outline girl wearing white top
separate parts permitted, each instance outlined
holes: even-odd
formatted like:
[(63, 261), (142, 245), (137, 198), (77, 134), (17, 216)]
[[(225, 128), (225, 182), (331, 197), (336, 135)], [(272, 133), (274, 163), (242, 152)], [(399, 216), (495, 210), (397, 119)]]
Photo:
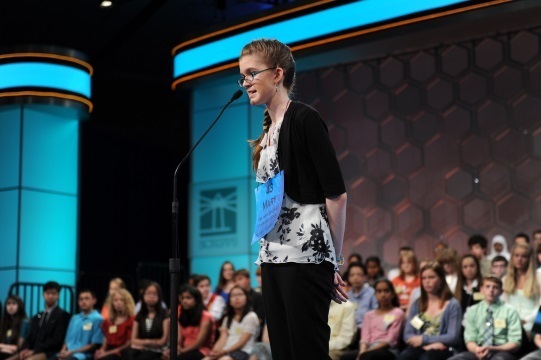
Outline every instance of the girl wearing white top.
[(533, 250), (529, 244), (525, 244), (519, 243), (514, 246), (511, 253), (511, 258), (508, 267), (507, 275), (503, 279), (503, 288), (504, 292), (501, 299), (511, 305), (517, 310), (522, 321), (524, 330), (527, 332), (531, 331), (536, 314), (540, 304), (540, 289), (539, 280), (536, 276), (535, 270)]
[(209, 355), (204, 360), (214, 359), (225, 360), (248, 360), (256, 338), (259, 334), (259, 320), (255, 312), (251, 311), (251, 306), (248, 292), (239, 286), (234, 286), (230, 292), (226, 315), (220, 329), (220, 335), (218, 340)]

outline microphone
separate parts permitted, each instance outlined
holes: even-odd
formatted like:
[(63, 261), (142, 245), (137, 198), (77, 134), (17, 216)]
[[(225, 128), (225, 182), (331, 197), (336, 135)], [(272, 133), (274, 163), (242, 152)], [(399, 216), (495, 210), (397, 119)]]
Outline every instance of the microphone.
[(178, 226), (179, 204), (177, 197), (177, 175), (180, 168), (187, 159), (220, 118), (227, 107), (234, 101), (241, 97), (243, 94), (243, 90), (237, 90), (223, 108), (215, 120), (185, 156), (178, 165), (174, 173), (173, 186), (172, 219), (172, 250), (173, 258), (169, 259), (170, 283), (171, 295), (170, 300), (171, 308), (175, 310), (171, 312), (170, 332), (171, 336), (170, 347), (170, 355), (173, 360), (177, 354), (177, 321), (178, 319), (176, 309), (178, 305), (178, 298), (177, 294), (178, 290), (180, 267), (180, 260), (178, 254), (179, 249), (178, 238)]
[(229, 103), (230, 103), (238, 99), (243, 95), (243, 91), (241, 90), (237, 90), (233, 95), (229, 101)]

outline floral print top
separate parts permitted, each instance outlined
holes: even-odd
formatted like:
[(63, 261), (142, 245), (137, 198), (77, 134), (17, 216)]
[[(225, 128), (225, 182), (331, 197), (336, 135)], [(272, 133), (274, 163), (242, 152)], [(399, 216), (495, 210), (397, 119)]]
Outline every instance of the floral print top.
[[(320, 263), (324, 261), (330, 261), (337, 270), (336, 257), (329, 226), (325, 204), (299, 204), (284, 194), (281, 211), (274, 227), (266, 236), (259, 241), (260, 245), (259, 255), (256, 264), (269, 263), (285, 263), (289, 262), (302, 263)], [(261, 144), (262, 148), (256, 174), (256, 181), (263, 184), (280, 172), (278, 161), (278, 140), (282, 123), (280, 122), (275, 128), (269, 139), (269, 133), (265, 134)]]

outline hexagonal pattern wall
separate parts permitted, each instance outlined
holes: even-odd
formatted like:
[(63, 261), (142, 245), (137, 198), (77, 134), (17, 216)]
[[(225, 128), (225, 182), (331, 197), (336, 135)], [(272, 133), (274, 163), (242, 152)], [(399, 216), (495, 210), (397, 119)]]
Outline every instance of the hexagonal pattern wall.
[(490, 239), (494, 234), (502, 234), (511, 242), (513, 234), (523, 231), (530, 233), (541, 225), (541, 28), (527, 30), (360, 62), (340, 65), (299, 74), (297, 85), (298, 99), (317, 107), (328, 124), (332, 140), (335, 145), (349, 195), (344, 255), (357, 251), (365, 256), (380, 255), (387, 267), (396, 263), (398, 247), (411, 245), (421, 258), (432, 255), (432, 247), (440, 240), (447, 242), (461, 253), (467, 250), (467, 238), (474, 233), (482, 233)]

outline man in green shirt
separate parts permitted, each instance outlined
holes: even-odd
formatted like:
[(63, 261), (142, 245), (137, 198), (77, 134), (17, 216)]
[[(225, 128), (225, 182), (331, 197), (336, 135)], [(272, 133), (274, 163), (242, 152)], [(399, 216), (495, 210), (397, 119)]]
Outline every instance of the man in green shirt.
[(476, 305), (469, 307), (465, 315), (464, 330), (464, 338), (468, 351), (454, 356), (450, 360), (482, 360), (486, 359), (495, 360), (517, 360), (515, 353), (520, 347), (522, 330), (520, 318), (516, 310), (509, 305), (499, 300), (502, 293), (502, 281), (496, 277), (490, 276), (484, 278), (482, 283), (481, 292), (484, 296), (484, 300)]

